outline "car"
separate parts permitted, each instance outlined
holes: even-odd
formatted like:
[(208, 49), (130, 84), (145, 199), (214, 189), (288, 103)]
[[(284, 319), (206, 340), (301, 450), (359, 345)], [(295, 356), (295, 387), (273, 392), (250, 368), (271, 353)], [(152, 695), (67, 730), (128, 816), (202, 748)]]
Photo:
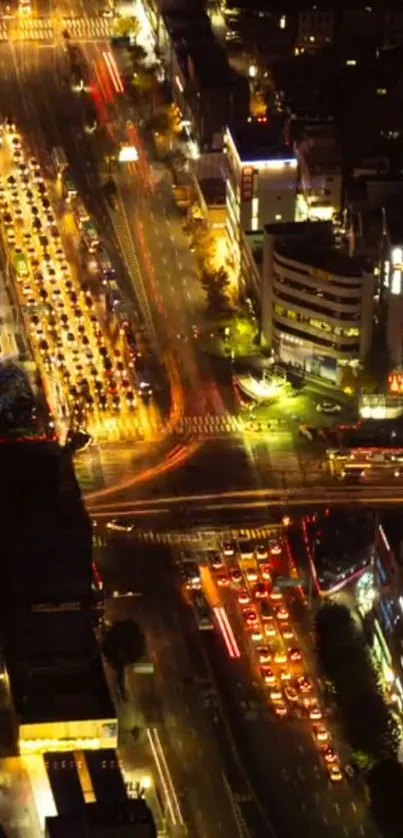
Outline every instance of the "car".
[(243, 559), (252, 559), (254, 555), (254, 547), (252, 542), (248, 539), (241, 539), (239, 542), (239, 551)]
[(258, 599), (262, 599), (267, 598), (268, 594), (268, 592), (267, 587), (263, 584), (265, 583), (257, 583), (254, 588), (253, 591), (253, 595)]
[(271, 701), (275, 703), (276, 702), (283, 701), (283, 696), (281, 690), (275, 688), (270, 691), (269, 696)]
[(267, 547), (263, 544), (258, 544), (256, 547), (256, 556), (258, 560), (263, 560), (267, 559), (268, 555)]
[(254, 626), (256, 627), (253, 627), (250, 635), (253, 642), (256, 643), (260, 643), (263, 641), (263, 637), (260, 629), (258, 626)]
[(239, 604), (244, 606), (250, 604), (251, 600), (251, 599), (248, 593), (244, 590), (240, 592), (238, 596), (238, 600)]
[(302, 656), (300, 651), (299, 649), (295, 647), (291, 647), (288, 651), (288, 657), (290, 661), (294, 662), (298, 662), (302, 660)]
[(308, 706), (308, 715), (310, 720), (314, 721), (318, 721), (322, 720), (322, 713), (321, 709), (317, 703), (313, 703), (309, 708)]
[(259, 659), (260, 664), (267, 664), (271, 662), (272, 660), (272, 654), (268, 646), (262, 646), (258, 647), (256, 651)]
[(285, 606), (281, 606), (277, 608), (276, 607), (275, 613), (278, 620), (282, 621), (286, 621), (289, 617), (289, 613), (286, 607)]
[(258, 617), (256, 612), (254, 609), (248, 608), (243, 610), (243, 614), (245, 621), (248, 625), (256, 625), (258, 621)]
[(258, 579), (258, 572), (256, 568), (252, 567), (248, 567), (247, 569), (246, 567), (245, 573), (246, 577), (249, 582), (256, 582)]
[(270, 667), (266, 666), (261, 666), (260, 670), (263, 680), (266, 685), (268, 685), (272, 686), (276, 684), (276, 677), (273, 671)]
[(229, 557), (233, 557), (235, 552), (235, 547), (233, 542), (231, 541), (225, 541), (223, 544), (222, 549), (224, 556)]
[(134, 528), (134, 524), (119, 518), (115, 518), (107, 522), (106, 528), (111, 531), (124, 532), (128, 533), (132, 532)]
[(264, 630), (265, 636), (269, 638), (271, 637), (275, 637), (277, 635), (277, 631), (274, 620), (273, 618), (269, 618), (271, 619), (266, 622), (265, 621)]
[(281, 591), (278, 587), (273, 587), (269, 594), (269, 598), (271, 602), (279, 602), (283, 599), (283, 595)]
[(270, 540), (269, 545), (269, 550), (271, 555), (280, 555), (282, 551), (281, 543), (277, 540), (272, 539), (274, 540)]
[(316, 408), (317, 412), (329, 415), (332, 415), (340, 412), (341, 408), (340, 404), (330, 401), (325, 400), (317, 403)]
[(294, 633), (291, 627), (288, 623), (284, 622), (281, 626), (281, 634), (284, 640), (290, 641), (289, 640), (294, 640)]
[(221, 574), (217, 574), (216, 580), (219, 587), (228, 587), (230, 584), (230, 580), (229, 576), (225, 573), (219, 573)]
[(280, 717), (284, 717), (288, 715), (288, 710), (286, 704), (282, 701), (277, 701), (274, 706), (274, 711), (276, 715)]
[(329, 733), (327, 729), (324, 725), (315, 725), (313, 728), (313, 732), (316, 739), (320, 744), (328, 742), (329, 738)]
[(260, 569), (263, 580), (267, 581), (271, 581), (271, 569), (269, 564), (261, 564)]
[(279, 665), (283, 665), (287, 663), (287, 655), (285, 652), (281, 651), (277, 651), (274, 655), (274, 662)]
[(294, 702), (298, 701), (299, 696), (298, 692), (293, 686), (289, 685), (288, 685), (284, 687), (284, 694), (288, 701), (291, 702), (295, 703)]
[(238, 585), (242, 583), (242, 573), (238, 568), (234, 568), (230, 570), (230, 577), (232, 582), (236, 585)]
[(336, 762), (337, 760), (337, 755), (333, 748), (329, 745), (326, 745), (322, 750), (322, 754), (324, 759), (327, 764), (331, 764)]
[(282, 682), (286, 682), (290, 681), (292, 677), (292, 673), (287, 669), (284, 668), (280, 670), (280, 679)]
[(308, 693), (312, 691), (312, 684), (309, 679), (305, 676), (300, 676), (298, 679), (298, 685), (300, 690), (304, 693)]
[(217, 570), (223, 568), (224, 564), (222, 556), (218, 553), (213, 553), (210, 558), (212, 568)]
[(338, 783), (342, 781), (343, 777), (340, 766), (336, 761), (335, 763), (329, 764), (328, 767), (329, 778), (332, 783)]

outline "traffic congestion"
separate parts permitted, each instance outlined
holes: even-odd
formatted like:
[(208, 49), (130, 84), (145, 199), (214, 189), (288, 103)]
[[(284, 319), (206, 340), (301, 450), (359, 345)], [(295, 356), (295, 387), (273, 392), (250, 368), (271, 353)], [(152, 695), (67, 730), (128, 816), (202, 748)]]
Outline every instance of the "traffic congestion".
[(287, 541), (282, 537), (275, 537), (258, 544), (247, 539), (222, 542), (221, 549), (207, 552), (207, 566), (222, 601), (227, 607), (213, 607), (214, 620), (207, 621), (206, 603), (212, 597), (207, 589), (203, 608), (204, 582), (203, 566), (200, 574), (186, 561), (186, 589), (194, 591), (193, 601), (200, 629), (217, 627), (221, 632), (230, 657), (236, 658), (241, 656), (234, 629), (228, 616), (235, 608), (241, 619), (254, 675), (259, 679), (265, 698), (271, 711), (279, 720), (293, 719), (308, 727), (326, 773), (331, 783), (340, 784), (343, 780), (343, 770), (326, 721), (326, 715), (319, 696), (319, 689), (304, 652), (299, 643), (297, 627), (291, 613), (286, 593), (276, 582), (279, 567), (287, 552)]
[[(66, 437), (71, 427), (84, 427), (91, 438), (102, 439), (112, 430), (124, 438), (137, 438), (139, 431), (138, 403), (151, 395), (150, 387), (139, 382), (135, 367), (138, 351), (135, 337), (127, 317), (121, 314), (117, 322), (113, 308), (118, 300), (118, 290), (111, 265), (85, 207), (68, 181), (61, 202), (57, 196), (57, 180), (46, 182), (38, 160), (31, 155), (15, 125), (6, 125), (3, 130), (1, 154), (2, 172), (0, 183), (1, 237), (14, 276), (18, 301), (51, 414), (50, 422), (60, 437)], [(100, 282), (93, 284), (81, 268), (79, 260), (67, 255), (61, 225), (64, 211), (73, 212), (78, 234), (96, 265)], [(110, 286), (102, 296), (98, 292), (98, 284), (105, 286), (109, 280)]]

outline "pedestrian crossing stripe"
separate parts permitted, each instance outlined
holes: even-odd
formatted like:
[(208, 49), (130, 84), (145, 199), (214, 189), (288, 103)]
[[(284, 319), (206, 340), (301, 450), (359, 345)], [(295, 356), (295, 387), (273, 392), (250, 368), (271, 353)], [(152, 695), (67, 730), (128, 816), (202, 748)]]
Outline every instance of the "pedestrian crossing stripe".
[[(55, 38), (57, 31), (52, 21), (48, 18), (39, 18), (0, 20), (0, 41), (36, 40), (51, 41)], [(75, 41), (100, 40), (109, 40), (114, 34), (113, 21), (100, 17), (92, 18), (66, 18), (60, 21), (60, 32), (66, 30), (73, 36)]]

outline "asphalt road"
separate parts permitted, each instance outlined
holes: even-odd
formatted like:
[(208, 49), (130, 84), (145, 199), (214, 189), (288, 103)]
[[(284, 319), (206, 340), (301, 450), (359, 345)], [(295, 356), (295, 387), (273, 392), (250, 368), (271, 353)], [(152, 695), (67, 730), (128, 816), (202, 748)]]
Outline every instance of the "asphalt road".
[[(158, 550), (153, 552), (151, 561), (148, 551), (137, 550), (135, 566), (132, 560), (132, 551), (121, 543), (114, 555), (99, 554), (100, 570), (113, 588), (134, 589), (140, 596), (133, 599), (114, 600), (109, 608), (120, 613), (122, 601), (126, 616), (129, 612), (139, 621), (145, 633), (148, 651), (156, 669), (155, 683), (150, 685), (150, 677), (134, 676), (132, 687), (137, 702), (143, 711), (145, 725), (158, 726), (189, 831), (201, 836), (210, 835), (219, 838), (232, 834), (239, 834), (239, 824), (242, 814), (238, 800), (242, 797), (248, 797), (248, 790), (231, 749), (231, 744), (220, 715), (215, 688), (212, 684), (192, 612), (179, 593), (178, 582), (168, 555)], [(254, 810), (254, 804), (250, 803), (251, 836), (269, 836), (258, 813)]]
[(297, 838), (301, 835), (323, 838), (357, 837), (378, 838), (378, 834), (369, 817), (363, 800), (346, 781), (339, 786), (330, 785), (307, 722), (296, 719), (278, 720), (271, 714), (255, 669), (252, 665), (250, 647), (232, 594), (225, 594), (224, 600), (241, 654), (240, 660), (231, 660), (218, 631), (198, 632), (191, 610), (180, 592), (180, 584), (167, 553), (117, 538), (113, 555), (102, 551), (99, 556), (102, 571), (112, 587), (141, 593), (141, 597), (130, 600), (133, 614), (144, 627), (149, 653), (156, 666), (156, 690), (158, 697), (151, 700), (149, 683), (143, 688), (138, 677), (133, 688), (149, 714), (149, 723), (160, 725), (174, 779), (184, 801), (184, 810), (200, 834), (208, 832), (220, 836), (231, 826), (231, 818), (246, 824), (251, 836), (270, 836), (270, 823), (274, 825), (278, 838)]

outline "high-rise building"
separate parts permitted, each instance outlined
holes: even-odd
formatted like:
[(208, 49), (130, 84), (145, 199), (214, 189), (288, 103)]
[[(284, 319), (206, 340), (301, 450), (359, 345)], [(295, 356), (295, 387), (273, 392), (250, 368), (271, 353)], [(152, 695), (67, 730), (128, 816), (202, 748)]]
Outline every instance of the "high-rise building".
[(334, 248), (331, 222), (301, 222), (281, 225), (266, 225), (264, 231), (264, 250), (261, 292), (262, 334), (279, 361), (291, 364), (304, 371), (325, 378), (335, 384), (342, 384), (344, 367), (357, 367), (365, 358), (371, 343), (373, 319), (374, 277), (366, 261), (357, 257), (351, 257)]

